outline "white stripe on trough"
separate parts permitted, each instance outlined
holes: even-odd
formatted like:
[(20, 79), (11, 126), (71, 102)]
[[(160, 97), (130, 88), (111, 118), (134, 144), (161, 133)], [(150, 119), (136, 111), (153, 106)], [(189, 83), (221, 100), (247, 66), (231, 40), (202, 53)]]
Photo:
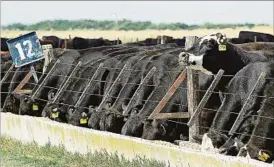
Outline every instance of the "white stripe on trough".
[(248, 167), (255, 166), (259, 167), (266, 166), (273, 166), (268, 164), (254, 160), (241, 157), (233, 157), (209, 153), (203, 153), (199, 151), (177, 146), (166, 142), (154, 142), (120, 135), (107, 132), (98, 131), (90, 129), (77, 127), (52, 121), (45, 118), (39, 118), (27, 116), (21, 116), (8, 113), (1, 113), (1, 135), (10, 137), (26, 143), (35, 142), (42, 146), (48, 143), (58, 146), (59, 145), (63, 145), (65, 149), (71, 152), (77, 152), (84, 154), (90, 152), (106, 150), (110, 154), (115, 153), (128, 159), (132, 159), (138, 156), (165, 162), (171, 166), (190, 167), (210, 167), (214, 166), (221, 167), (227, 166), (232, 167)]

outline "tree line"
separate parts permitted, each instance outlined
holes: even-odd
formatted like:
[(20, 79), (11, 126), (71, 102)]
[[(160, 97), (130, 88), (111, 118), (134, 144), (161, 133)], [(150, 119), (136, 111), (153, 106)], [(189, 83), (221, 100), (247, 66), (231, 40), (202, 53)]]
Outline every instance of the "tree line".
[[(217, 24), (207, 23), (199, 25), (190, 25), (183, 23), (161, 23), (157, 24), (150, 21), (133, 21), (125, 19), (117, 21), (103, 20), (93, 20), (86, 19), (82, 20), (49, 20), (27, 25), (27, 24), (16, 23), (1, 27), (2, 29), (13, 30), (25, 30), (29, 31), (44, 30), (123, 30), (127, 31), (132, 30), (136, 31), (141, 30), (184, 30), (205, 29), (217, 29), (230, 28), (247, 27), (251, 28), (257, 25), (251, 23), (235, 24)], [(265, 24), (258, 24), (261, 25), (267, 25)]]

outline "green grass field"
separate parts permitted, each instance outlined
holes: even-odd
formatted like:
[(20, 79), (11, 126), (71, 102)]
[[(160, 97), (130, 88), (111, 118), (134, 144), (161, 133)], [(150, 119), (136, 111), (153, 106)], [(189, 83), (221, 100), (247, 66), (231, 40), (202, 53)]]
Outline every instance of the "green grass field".
[(11, 138), (1, 137), (1, 143), (0, 147), (1, 151), (1, 167), (55, 167), (162, 167), (166, 166), (162, 163), (151, 160), (148, 160), (144, 158), (137, 157), (133, 161), (129, 161), (124, 158), (117, 155), (110, 155), (105, 152), (97, 152), (93, 154), (82, 155), (65, 151), (63, 147), (55, 147), (48, 145), (41, 147), (34, 143), (30, 144), (22, 144), (21, 142), (10, 139)]

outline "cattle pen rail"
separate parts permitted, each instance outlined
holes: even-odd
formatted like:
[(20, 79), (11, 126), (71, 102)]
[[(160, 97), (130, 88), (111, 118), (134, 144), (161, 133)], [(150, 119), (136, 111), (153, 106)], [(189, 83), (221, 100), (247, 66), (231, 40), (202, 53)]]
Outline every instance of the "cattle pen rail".
[[(203, 103), (205, 103), (208, 98), (208, 97), (205, 96), (210, 96), (210, 94), (219, 94), (219, 92), (213, 91), (213, 90), (216, 85), (214, 82), (214, 86), (207, 90), (196, 89), (193, 91), (197, 92), (201, 92), (206, 93), (204, 97), (199, 104)], [(208, 108), (203, 107), (203, 104), (201, 105), (197, 105), (198, 107), (195, 112), (194, 117), (186, 124), (192, 127), (193, 123), (193, 119), (197, 119), (197, 115), (200, 115), (199, 110), (203, 109), (208, 110), (215, 112), (226, 112), (224, 111), (220, 111)], [(63, 90), (64, 92), (68, 92), (80, 94), (94, 95), (103, 97), (105, 95), (97, 94), (93, 94), (85, 92), (81, 92), (72, 90)], [(185, 124), (187, 123), (184, 123), (168, 119), (167, 121), (179, 124)], [(219, 73), (220, 73), (219, 77), (234, 77), (234, 75), (222, 75), (220, 71)], [(267, 117), (256, 115), (250, 115), (252, 116), (265, 118), (274, 120), (274, 118)], [(165, 117), (161, 118), (153, 118), (153, 112), (151, 115), (146, 117), (147, 118), (151, 117), (151, 119), (165, 119)], [(148, 100), (144, 100), (145, 102), (149, 102), (160, 103), (161, 101)], [(71, 78), (83, 80), (90, 80), (86, 78), (75, 77), (71, 77)], [(41, 86), (43, 87), (57, 90), (59, 89), (55, 87), (45, 86)], [(9, 70), (6, 72), (18, 72), (16, 73), (25, 72), (29, 72), (27, 71), (15, 71)], [(236, 95), (238, 94), (225, 92), (222, 94), (227, 95)], [(262, 96), (257, 96), (255, 97), (264, 98), (270, 98), (268, 99), (274, 98), (274, 97)], [(208, 129), (211, 127), (199, 126), (195, 126), (202, 129)], [(228, 132), (236, 134), (242, 134), (235, 132), (235, 127), (233, 131), (225, 131), (223, 132)], [(61, 103), (56, 102), (56, 104), (60, 104), (69, 106), (73, 106), (71, 104)], [(268, 80), (274, 80), (274, 78), (268, 77), (264, 77), (263, 79)], [(183, 104), (173, 103), (173, 105), (187, 106), (186, 105), (188, 104)], [(76, 64), (71, 64), (58, 62), (61, 64), (76, 66)], [(183, 89), (188, 90), (188, 88), (186, 87), (178, 87), (177, 90)], [(251, 94), (253, 93), (251, 92), (250, 91), (249, 97), (246, 101), (247, 103), (251, 96), (256, 96)], [(28, 82), (27, 83), (32, 85), (39, 86), (39, 84)], [(158, 85), (142, 84), (142, 86), (156, 86)], [(166, 86), (157, 86), (159, 87), (166, 88), (170, 88), (170, 85)], [(49, 101), (44, 99), (38, 98), (38, 100), (49, 102)], [(141, 84), (132, 83), (128, 83), (126, 84), (131, 84), (139, 86)], [(116, 96), (110, 96), (108, 97), (115, 98), (120, 98), (122, 97)], [(68, 76), (58, 75), (53, 75), (55, 76), (64, 77), (66, 78)], [(237, 76), (240, 78), (249, 78), (246, 76)], [(77, 106), (80, 108), (89, 109), (88, 107)], [(107, 68), (110, 69), (116, 70), (120, 70), (122, 69), (114, 68)], [(231, 112), (234, 114), (238, 115), (240, 114), (235, 112)], [(6, 83), (12, 83), (10, 82), (1, 82), (1, 84)], [(43, 73), (47, 75), (51, 75), (53, 74), (47, 73)], [(198, 75), (198, 72), (195, 72), (194, 75)], [(2, 95), (2, 93), (6, 93), (8, 94), (10, 92), (1, 92)], [(121, 113), (112, 112), (119, 115)], [(177, 71), (167, 71), (170, 72), (179, 72)], [(265, 138), (267, 139), (274, 140), (274, 139), (270, 138)], [(131, 100), (131, 98), (123, 98), (126, 99)], [(262, 79), (263, 78), (259, 78), (258, 81)], [(100, 80), (93, 80), (95, 81), (99, 81)], [(107, 81), (100, 81), (102, 82), (106, 82)], [(124, 69), (126, 70), (124, 71), (128, 70), (130, 69)], [(109, 83), (114, 83), (112, 82), (107, 82)], [(104, 68), (106, 67), (102, 67), (100, 68)], [(266, 137), (262, 137), (260, 138), (264, 138)], [(121, 115), (123, 116), (122, 112)], [(217, 81), (219, 80), (218, 78)], [(165, 102), (168, 103), (170, 102)], [(259, 137), (261, 136), (256, 136)]]
[[(218, 94), (220, 93), (213, 90), (221, 77), (235, 77), (234, 75), (223, 75), (223, 72), (219, 71), (219, 73), (215, 76), (219, 76), (216, 81), (218, 81), (210, 86), (214, 86), (212, 87), (207, 90), (195, 89), (194, 92), (200, 92), (207, 93), (204, 97), (199, 104), (202, 104), (198, 106), (198, 109), (196, 109), (194, 117), (193, 116), (187, 124), (190, 126), (194, 125), (193, 124), (193, 119), (197, 119), (197, 115), (199, 115), (199, 111), (198, 110), (204, 109), (216, 112), (224, 112), (226, 111), (221, 111), (215, 110), (208, 108), (202, 107), (205, 106), (201, 103), (206, 103), (208, 98), (211, 94)], [(63, 90), (64, 92), (68, 92), (80, 94), (94, 95), (103, 97), (105, 95), (98, 94), (94, 94), (90, 93), (71, 90)], [(160, 88), (170, 88), (170, 85), (166, 86), (160, 86), (148, 84), (125, 83), (130, 84), (138, 86), (140, 85), (145, 86), (156, 86)], [(246, 99), (246, 103), (247, 103), (250, 97), (255, 97), (273, 99), (274, 97), (253, 95), (252, 96), (253, 90), (249, 95), (248, 99)], [(257, 81), (266, 80), (274, 80), (274, 78), (270, 77), (263, 77), (257, 79)], [(59, 75), (53, 75), (51, 73), (43, 73), (48, 76), (52, 75), (52, 76), (55, 76), (67, 78), (69, 76)], [(7, 72), (12, 72), (21, 73), (30, 72), (28, 71), (22, 71), (18, 70), (13, 72), (10, 68)], [(74, 77), (71, 76), (72, 79), (86, 80), (90, 80), (86, 78)], [(43, 86), (41, 87), (54, 89), (59, 91), (59, 88), (47, 86)], [(152, 102), (159, 103), (162, 101), (147, 100), (143, 100), (146, 102)], [(261, 117), (274, 120), (274, 118), (272, 118), (256, 115), (252, 115), (250, 116)], [(222, 94), (227, 95), (237, 95), (239, 94), (225, 92)], [(26, 83), (31, 85), (40, 86), (40, 84), (38, 84), (30, 82), (26, 82)], [(67, 65), (76, 66), (78, 65), (76, 64), (71, 64), (58, 62), (58, 63)], [(57, 104), (61, 104), (69, 106), (73, 106), (70, 104), (54, 102)], [(180, 87), (176, 88), (179, 90), (181, 89), (188, 90), (188, 88), (186, 87)], [(183, 105), (185, 104), (171, 103), (175, 105), (186, 106), (187, 104)], [(147, 118), (151, 117), (151, 119), (158, 119), (153, 117), (153, 113), (149, 116), (147, 116)], [(107, 67), (109, 69), (114, 70), (120, 70), (122, 69), (116, 68), (111, 68)], [(8, 83), (14, 83), (16, 82), (9, 82), (1, 81), (1, 84)], [(169, 120), (167, 121), (174, 122), (180, 124), (182, 124), (182, 122), (172, 121), (173, 120)], [(242, 78), (248, 78), (250, 77), (244, 76), (238, 76), (236, 77)], [(47, 100), (38, 98), (38, 100), (49, 102), (51, 102)], [(108, 97), (115, 98), (120, 98), (122, 97), (116, 96), (110, 96)], [(1, 90), (1, 94), (5, 93), (7, 94), (11, 92), (3, 92)], [(181, 71), (166, 71), (169, 72), (183, 72)], [(79, 108), (81, 108), (90, 109), (87, 107), (83, 107), (79, 106)], [(208, 127), (199, 126), (197, 127), (204, 128), (210, 128)], [(92, 81), (96, 81), (105, 82), (107, 81), (94, 80)], [(231, 113), (239, 115), (239, 113), (233, 112)], [(122, 98), (124, 99), (131, 100), (131, 98)], [(200, 72), (195, 72), (194, 75), (196, 75)], [(130, 69), (125, 69), (125, 71), (130, 71)], [(115, 83), (113, 82), (106, 82), (108, 83)], [(38, 72), (36, 73), (41, 73), (42, 75), (42, 72)], [(102, 68), (107, 68), (105, 67), (99, 67)], [(118, 83), (123, 83), (121, 82), (115, 82)], [(158, 118), (159, 119), (165, 119), (163, 118)], [(5, 73), (6, 72), (4, 70), (3, 73)], [(3, 77), (3, 81), (4, 79), (6, 77)], [(21, 83), (22, 82), (18, 82), (16, 83)], [(86, 66), (82, 66), (80, 67), (84, 67)], [(120, 113), (116, 113), (114, 114), (118, 114)], [(149, 72), (149, 70), (146, 71)], [(255, 84), (254, 87), (256, 86)], [(170, 102), (165, 102), (168, 103)]]

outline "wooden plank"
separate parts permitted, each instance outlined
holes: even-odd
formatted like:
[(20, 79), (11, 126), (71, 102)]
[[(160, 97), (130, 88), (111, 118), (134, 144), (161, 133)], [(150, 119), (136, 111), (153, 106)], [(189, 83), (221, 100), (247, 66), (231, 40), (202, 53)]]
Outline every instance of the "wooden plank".
[(98, 67), (92, 77), (89, 81), (81, 95), (76, 103), (75, 108), (78, 108), (86, 96), (87, 94), (88, 89), (89, 91), (90, 86), (92, 86), (92, 81), (95, 80), (95, 79), (99, 74), (100, 71), (103, 66), (103, 63), (100, 63)]
[(186, 76), (186, 70), (184, 70), (178, 77), (173, 84), (169, 89), (168, 91), (162, 99), (158, 104), (154, 110), (151, 114), (148, 119), (154, 119), (155, 117), (155, 115), (159, 114), (163, 108), (164, 108), (166, 104), (173, 95), (177, 89), (181, 84), (185, 78)]
[(129, 112), (132, 107), (133, 107), (134, 103), (134, 101), (135, 103), (140, 92), (142, 87), (143, 87), (143, 85), (147, 84), (150, 79), (154, 74), (156, 70), (156, 67), (153, 67), (148, 73), (142, 80), (138, 87), (134, 93), (132, 97), (129, 102), (125, 111), (123, 111), (123, 115), (128, 115)]
[(176, 113), (160, 113), (153, 116), (153, 119), (175, 119), (184, 118), (188, 118), (190, 117), (188, 112), (178, 112)]
[(105, 104), (107, 99), (108, 99), (109, 96), (112, 90), (116, 85), (118, 81), (120, 81), (121, 78), (123, 73), (124, 73), (125, 70), (127, 70), (127, 64), (125, 65), (124, 66), (117, 77), (112, 85), (109, 89), (107, 93), (103, 98), (101, 102), (96, 111), (96, 112), (100, 112)]
[(32, 92), (32, 90), (19, 90), (15, 93), (22, 94), (31, 94)]
[(205, 94), (197, 107), (195, 111), (188, 122), (188, 124), (187, 124), (189, 127), (193, 125), (194, 124), (194, 120), (196, 120), (199, 116), (201, 112), (201, 110), (205, 105), (212, 94), (214, 89), (215, 89), (221, 78), (224, 72), (223, 70), (219, 70), (216, 76), (215, 77), (215, 78), (207, 90)]
[(53, 66), (47, 75), (42, 82), (42, 84), (41, 82), (37, 89), (33, 94), (31, 98), (34, 99), (37, 94), (41, 89), (44, 84), (49, 78), (49, 77), (53, 71), (56, 67), (56, 66), (60, 61), (60, 59), (58, 59)]
[(54, 98), (51, 103), (55, 103), (58, 99), (59, 101), (59, 99), (62, 95), (64, 91), (62, 90), (65, 90), (68, 86), (70, 82), (72, 76), (74, 76), (77, 71), (80, 66), (81, 68), (82, 63), (83, 62), (79, 61), (73, 70), (70, 74), (68, 78), (67, 76), (64, 80), (64, 84), (61, 84), (62, 86), (57, 92)]
[(13, 93), (17, 93), (22, 92), (20, 93), (25, 92), (21, 90), (24, 86), (30, 79), (32, 75), (31, 71), (30, 73), (29, 71), (28, 73), (24, 78), (15, 89), (13, 92)]
[(6, 79), (8, 78), (10, 71), (14, 68), (14, 64), (12, 64), (4, 76), (1, 81), (0, 86), (2, 86), (2, 83), (5, 82)]
[(237, 130), (242, 122), (243, 120), (244, 115), (246, 110), (246, 108), (250, 101), (252, 97), (252, 95), (257, 89), (259, 85), (260, 84), (261, 84), (264, 79), (266, 75), (266, 73), (264, 72), (262, 73), (261, 73), (255, 84), (252, 89), (247, 98), (244, 104), (235, 121), (232, 127), (229, 132), (229, 135), (233, 135)]
[[(199, 92), (195, 90), (198, 90), (199, 88), (199, 77), (196, 71), (192, 69), (190, 68), (192, 67), (187, 67), (187, 73), (188, 81), (187, 85), (188, 89), (187, 91), (188, 95), (188, 111), (190, 115), (190, 117), (193, 115), (198, 105)], [(199, 119), (195, 119), (193, 124), (194, 125), (189, 128), (189, 141), (197, 143), (199, 141), (197, 141), (191, 136), (196, 136), (200, 134), (199, 129), (200, 121)]]

